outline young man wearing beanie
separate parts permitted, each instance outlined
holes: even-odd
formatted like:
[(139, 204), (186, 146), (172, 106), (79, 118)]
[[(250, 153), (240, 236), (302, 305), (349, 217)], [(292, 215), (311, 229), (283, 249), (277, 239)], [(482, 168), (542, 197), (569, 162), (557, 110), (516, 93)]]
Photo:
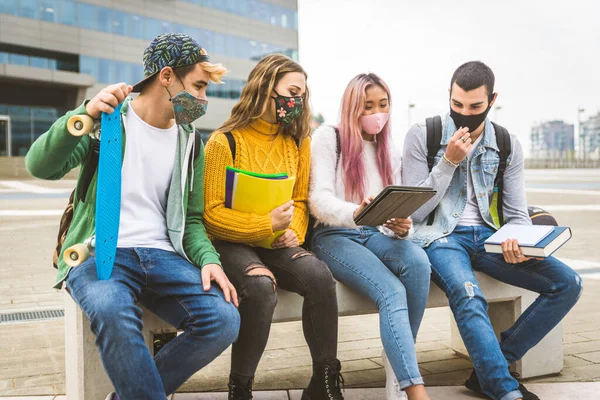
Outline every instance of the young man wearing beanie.
[[(207, 106), (206, 91), (209, 82), (219, 83), (227, 70), (219, 64), (210, 64), (206, 51), (191, 37), (181, 34), (163, 34), (154, 39), (144, 53), (145, 79), (133, 87), (123, 83), (107, 86), (94, 97), (56, 121), (49, 130), (36, 140), (26, 157), (26, 167), (33, 176), (44, 179), (60, 179), (73, 168), (85, 165), (93, 150), (90, 136), (73, 137), (66, 128), (70, 116), (87, 115), (99, 120), (102, 112), (111, 114), (121, 102), (123, 153), (121, 172), (121, 198), (118, 240), (113, 272), (108, 280), (97, 279), (95, 256), (91, 256), (78, 267), (69, 268), (59, 256), (57, 289), (65, 282), (67, 290), (89, 319), (105, 369), (116, 390), (107, 399), (134, 399), (163, 400), (191, 376), (222, 353), (237, 337), (240, 322), (237, 308), (237, 294), (221, 268), (218, 254), (207, 237), (203, 223), (203, 196), (204, 151), (201, 140), (197, 142), (193, 122), (204, 114)], [(92, 177), (84, 197), (74, 199), (73, 218), (63, 245), (63, 250), (94, 235), (97, 171)], [(142, 312), (138, 303), (184, 332), (168, 343), (152, 358), (142, 335)], [(142, 92), (134, 100), (127, 96), (132, 92)], [(81, 173), (77, 185), (83, 185)]]

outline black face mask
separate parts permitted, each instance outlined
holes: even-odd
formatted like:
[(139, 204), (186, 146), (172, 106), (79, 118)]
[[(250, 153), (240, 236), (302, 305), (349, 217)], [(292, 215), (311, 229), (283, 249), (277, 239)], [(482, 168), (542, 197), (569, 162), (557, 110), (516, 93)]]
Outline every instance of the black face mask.
[[(450, 115), (454, 122), (457, 129), (463, 127), (467, 127), (470, 133), (474, 132), (481, 124), (486, 118), (488, 114), (491, 109), (491, 105), (486, 109), (483, 113), (475, 115), (469, 115), (467, 116), (454, 111), (451, 106)], [(490, 98), (490, 104), (492, 100)], [(491, 98), (492, 98), (493, 100), (493, 94)]]

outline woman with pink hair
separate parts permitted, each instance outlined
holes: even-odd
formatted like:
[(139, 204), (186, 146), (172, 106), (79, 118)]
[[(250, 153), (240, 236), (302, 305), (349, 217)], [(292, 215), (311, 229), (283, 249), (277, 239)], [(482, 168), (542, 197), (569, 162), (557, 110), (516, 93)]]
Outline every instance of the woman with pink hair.
[(430, 281), (430, 264), (425, 252), (409, 240), (412, 230), (411, 219), (393, 218), (382, 226), (356, 226), (354, 219), (385, 186), (401, 184), (400, 152), (393, 149), (390, 125), (391, 94), (388, 86), (376, 74), (360, 74), (351, 80), (344, 93), (341, 110), (341, 120), (337, 127), (321, 126), (312, 137), (311, 180), (309, 194), (310, 209), (317, 222), (311, 242), (311, 248), (319, 258), (326, 262), (337, 280), (370, 298), (379, 308), (381, 336), (384, 348), (383, 356), (387, 377), (386, 390), (388, 399), (429, 399), (418, 367), (415, 348), (415, 340), (426, 306)]

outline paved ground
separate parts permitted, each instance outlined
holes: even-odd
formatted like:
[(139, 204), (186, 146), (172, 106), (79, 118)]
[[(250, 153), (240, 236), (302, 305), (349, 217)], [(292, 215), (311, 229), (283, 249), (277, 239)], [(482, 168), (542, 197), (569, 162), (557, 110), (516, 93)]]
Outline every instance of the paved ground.
[[(580, 302), (565, 320), (564, 331), (565, 369), (561, 375), (533, 381), (545, 385), (536, 387), (544, 399), (572, 398), (575, 389), (579, 400), (597, 398), (587, 394), (600, 392), (600, 384), (562, 385), (548, 385), (555, 382), (600, 382), (600, 319), (597, 311), (600, 307), (600, 251), (598, 240), (600, 217), (600, 170), (540, 170), (527, 172), (528, 199), (530, 204), (539, 205), (553, 212), (561, 224), (571, 225), (575, 236), (557, 255), (582, 273), (585, 290)], [(0, 257), (0, 314), (24, 311), (62, 309), (62, 294), (51, 288), (54, 278), (51, 260), (58, 220), (74, 182), (0, 181), (0, 243), (4, 244)], [(64, 334), (62, 318), (44, 321), (21, 323), (0, 323), (0, 396), (60, 395), (65, 393), (64, 374)], [(257, 374), (255, 388), (264, 390), (299, 389), (306, 385), (311, 371), (309, 354), (303, 338), (300, 322), (275, 324)], [(382, 387), (384, 383), (377, 315), (340, 318), (339, 352), (347, 387)], [(444, 308), (427, 310), (417, 343), (418, 357), (426, 383), (430, 386), (452, 386), (462, 384), (471, 369), (470, 362), (457, 356), (449, 347), (449, 310)], [(225, 389), (229, 365), (228, 352), (193, 377), (181, 389), (186, 392), (194, 392)], [(439, 388), (431, 388), (433, 398), (461, 398), (462, 388)], [(349, 399), (384, 398), (381, 390), (349, 391)], [(256, 398), (298, 398), (297, 393), (275, 392), (269, 392)], [(207, 397), (176, 395), (176, 399), (217, 398), (214, 392)]]

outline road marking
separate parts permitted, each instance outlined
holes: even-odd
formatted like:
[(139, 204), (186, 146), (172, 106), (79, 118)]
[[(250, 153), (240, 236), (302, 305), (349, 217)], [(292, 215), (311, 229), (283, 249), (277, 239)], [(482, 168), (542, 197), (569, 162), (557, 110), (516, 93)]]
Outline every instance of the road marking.
[(0, 181), (0, 184), (9, 188), (28, 193), (45, 193), (43, 194), (52, 193), (69, 193), (74, 189), (70, 188), (48, 188), (39, 186), (32, 184), (26, 183), (19, 181)]
[(533, 188), (527, 188), (524, 190), (528, 193), (539, 193), (556, 194), (579, 195), (600, 196), (600, 191), (596, 190), (588, 190), (566, 189), (555, 189)]
[(600, 211), (600, 204), (586, 204), (584, 205), (537, 205), (535, 206), (550, 212), (563, 211)]
[(65, 210), (0, 210), (0, 217), (24, 217), (37, 216), (41, 217), (44, 216), (61, 216)]

